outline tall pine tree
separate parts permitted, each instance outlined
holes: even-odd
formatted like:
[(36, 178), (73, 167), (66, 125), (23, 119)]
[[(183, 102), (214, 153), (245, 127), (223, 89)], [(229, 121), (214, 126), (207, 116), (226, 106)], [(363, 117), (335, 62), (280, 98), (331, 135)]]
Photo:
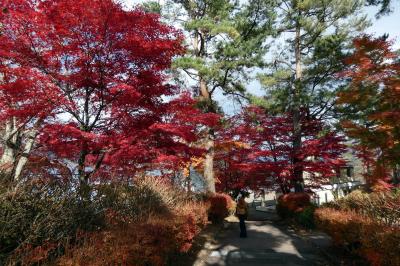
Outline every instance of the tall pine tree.
[(342, 60), (351, 44), (351, 39), (368, 25), (366, 17), (361, 14), (361, 10), (364, 5), (364, 1), (356, 0), (283, 0), (278, 2), (276, 9), (278, 16), (276, 30), (284, 41), (282, 45), (277, 47), (277, 52), (272, 58), (272, 62), (260, 78), (261, 82), (267, 90), (267, 96), (263, 104), (276, 112), (282, 112), (289, 111), (292, 115), (293, 119), (292, 123), (294, 156), (294, 177), (293, 185), (296, 191), (304, 191), (302, 160), (302, 127), (300, 114), (304, 113), (311, 119), (327, 119), (332, 118), (335, 95), (336, 90), (345, 84), (334, 76), (343, 69)]
[[(264, 44), (264, 40), (271, 34), (275, 17), (273, 6), (273, 1), (256, 0), (241, 6), (238, 1), (224, 0), (168, 0), (162, 11), (163, 16), (183, 29), (185, 37), (187, 51), (186, 55), (177, 59), (174, 64), (175, 68), (183, 72), (185, 77), (189, 79), (194, 89), (194, 93), (199, 99), (199, 107), (206, 112), (219, 113), (220, 109), (214, 95), (219, 91), (226, 96), (232, 96), (235, 100), (246, 98), (245, 84), (249, 79), (252, 70), (256, 67), (263, 67), (264, 63), (263, 57), (267, 48)], [(204, 177), (207, 192), (215, 192), (214, 167), (214, 129), (209, 127), (202, 142), (206, 151), (204, 163)]]

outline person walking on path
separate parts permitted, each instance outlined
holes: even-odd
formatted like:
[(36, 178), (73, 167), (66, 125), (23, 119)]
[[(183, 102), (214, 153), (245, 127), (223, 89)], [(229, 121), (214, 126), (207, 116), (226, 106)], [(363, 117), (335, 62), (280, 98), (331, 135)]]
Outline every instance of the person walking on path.
[(240, 236), (241, 238), (245, 238), (247, 237), (247, 233), (246, 229), (245, 220), (247, 219), (248, 211), (248, 207), (246, 202), (245, 201), (244, 196), (243, 196), (239, 198), (236, 209), (236, 214), (239, 219), (240, 231)]

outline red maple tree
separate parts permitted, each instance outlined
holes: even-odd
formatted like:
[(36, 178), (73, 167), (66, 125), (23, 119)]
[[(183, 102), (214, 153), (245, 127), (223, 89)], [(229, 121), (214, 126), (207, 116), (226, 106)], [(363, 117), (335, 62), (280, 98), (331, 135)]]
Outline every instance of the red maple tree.
[[(238, 115), (233, 117), (229, 122), (229, 126), (220, 132), (219, 139), (220, 145), (234, 141), (235, 145), (231, 145), (227, 148), (219, 150), (217, 157), (219, 161), (218, 166), (219, 190), (239, 189), (248, 187), (254, 189), (262, 187), (273, 188), (280, 188), (283, 193), (288, 193), (293, 188), (294, 170), (294, 151), (292, 145), (293, 133), (291, 123), (291, 118), (289, 114), (277, 115), (269, 115), (261, 108), (251, 106), (245, 109)], [(307, 187), (316, 187), (329, 181), (329, 178), (335, 176), (337, 168), (345, 163), (340, 157), (346, 148), (342, 143), (343, 139), (336, 132), (327, 130), (321, 121), (309, 118), (302, 114), (302, 132), (303, 144), (301, 156), (301, 166), (307, 175), (306, 180)]]
[[(181, 94), (178, 88), (169, 84), (166, 71), (170, 66), (172, 58), (183, 51), (181, 44), (182, 37), (177, 30), (160, 22), (158, 15), (146, 13), (138, 9), (127, 11), (119, 4), (111, 0), (72, 1), (66, 0), (47, 0), (41, 1), (27, 0), (7, 1), (1, 3), (7, 11), (1, 16), (2, 33), (0, 37), (0, 58), (3, 80), (0, 86), (0, 98), (1, 114), (3, 121), (14, 121), (15, 130), (30, 130), (34, 123), (39, 146), (34, 155), (48, 158), (47, 161), (67, 165), (83, 184), (96, 177), (131, 177), (138, 171), (148, 170), (152, 163), (162, 167), (172, 167), (189, 158), (190, 154), (201, 152), (188, 146), (195, 139), (199, 125), (210, 125), (216, 122), (217, 115), (203, 114), (193, 107), (195, 103), (187, 94)], [(19, 145), (15, 151), (16, 156), (23, 154)], [(28, 142), (27, 137), (18, 143)]]

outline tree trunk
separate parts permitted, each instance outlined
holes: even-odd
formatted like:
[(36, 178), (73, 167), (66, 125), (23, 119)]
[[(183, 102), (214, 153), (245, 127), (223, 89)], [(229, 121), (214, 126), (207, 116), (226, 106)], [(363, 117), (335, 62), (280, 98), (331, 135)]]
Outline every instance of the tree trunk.
[(293, 147), (294, 159), (293, 157), (294, 170), (293, 185), (296, 192), (303, 192), (304, 190), (303, 168), (302, 164), (301, 151), (302, 147), (301, 130), (301, 103), (302, 79), (301, 56), (301, 39), (300, 25), (298, 21), (296, 26), (295, 47), (296, 74), (294, 87), (293, 94), (293, 105), (292, 109), (293, 125)]
[[(205, 184), (206, 192), (212, 193), (216, 192), (215, 186), (214, 165), (214, 145), (215, 147), (214, 138), (214, 134), (213, 129), (209, 129), (209, 130), (205, 139), (205, 143), (204, 147), (206, 152), (204, 163), (204, 180)], [(203, 78), (200, 78), (200, 94), (202, 99), (207, 102), (208, 112), (212, 112), (212, 103), (211, 96), (208, 90), (207, 85)]]
[(78, 168), (79, 188), (79, 192), (83, 200), (89, 200), (90, 198), (90, 187), (88, 181), (89, 177), (85, 170), (86, 166), (85, 165), (86, 157), (88, 154), (85, 148), (83, 148), (80, 153), (78, 161)]
[(23, 149), (22, 154), (19, 155), (18, 161), (16, 165), (14, 175), (14, 179), (15, 181), (19, 181), (22, 172), (25, 166), (28, 161), (29, 156), (31, 152), (39, 132), (39, 128), (41, 125), (43, 120), (42, 119), (38, 119), (33, 128), (27, 132), (26, 133), (26, 141)]
[[(206, 136), (204, 140), (204, 148), (206, 149), (206, 153), (204, 163), (203, 175), (204, 179), (206, 192), (212, 193), (216, 192), (215, 186), (214, 169), (214, 132), (212, 128), (208, 130), (208, 131)], [(215, 112), (214, 107), (213, 109), (211, 94), (208, 88), (207, 83), (203, 76), (199, 75), (199, 91), (200, 99), (205, 102), (207, 107), (205, 111), (208, 112)], [(205, 56), (205, 43), (204, 38), (200, 29), (194, 34), (193, 43), (193, 47), (195, 56), (201, 58)]]
[(207, 141), (206, 139), (206, 144), (205, 146), (206, 152), (204, 164), (204, 176), (206, 188), (206, 191), (210, 193), (215, 193), (216, 191), (215, 187), (214, 166), (214, 140), (209, 137), (213, 137), (209, 134)]
[[(205, 80), (201, 77), (199, 82), (200, 88), (200, 95), (202, 99), (202, 100), (206, 101), (210, 106), (211, 102), (211, 96), (208, 90), (207, 84)], [(209, 111), (213, 111), (211, 110), (206, 110)], [(210, 107), (209, 109), (211, 109)]]
[(16, 150), (18, 143), (18, 134), (17, 129), (16, 120), (17, 119), (13, 118), (6, 121), (4, 129), (2, 136), (3, 148), (3, 153), (0, 159), (0, 170), (3, 177), (9, 181), (13, 181), (13, 176), (16, 159)]

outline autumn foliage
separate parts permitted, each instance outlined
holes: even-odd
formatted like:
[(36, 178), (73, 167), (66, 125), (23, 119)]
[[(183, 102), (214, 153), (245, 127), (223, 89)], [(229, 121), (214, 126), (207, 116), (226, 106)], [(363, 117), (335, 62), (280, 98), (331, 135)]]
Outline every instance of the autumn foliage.
[[(234, 59), (248, 56), (239, 52), (246, 43), (253, 47), (251, 37), (254, 27), (241, 37), (242, 30), (251, 25), (230, 25), (223, 23), (209, 32), (195, 32), (197, 53), (193, 58), (174, 61), (176, 66), (183, 67), (189, 76), (198, 76), (200, 99), (195, 99), (188, 89), (178, 86), (171, 67), (174, 58), (185, 55), (184, 34), (150, 11), (155, 3), (127, 10), (116, 0), (2, 0), (0, 4), (0, 183), (8, 186), (0, 186), (0, 265), (160, 265), (173, 264), (177, 255), (189, 252), (197, 237), (209, 221), (218, 224), (235, 211), (235, 202), (226, 192), (264, 188), (281, 191), (283, 195), (278, 199), (277, 211), (283, 216), (295, 216), (302, 224), (313, 225), (314, 209), (308, 193), (290, 193), (294, 190), (307, 192), (331, 181), (345, 161), (341, 157), (345, 150), (344, 137), (333, 128), (334, 121), (323, 120), (302, 103), (301, 87), (312, 84), (295, 75), (290, 108), (271, 110), (251, 105), (243, 108), (238, 114), (221, 118), (212, 96), (217, 88), (229, 95), (244, 94), (239, 77), (255, 63)], [(320, 227), (328, 232), (337, 244), (344, 245), (362, 255), (374, 265), (400, 265), (399, 257), (387, 259), (399, 253), (399, 196), (389, 191), (394, 187), (392, 170), (400, 169), (400, 59), (386, 39), (364, 36), (354, 40), (354, 52), (345, 62), (347, 66), (340, 77), (350, 85), (338, 94), (336, 109), (343, 110), (341, 124), (348, 137), (358, 142), (352, 147), (355, 154), (363, 160), (368, 188), (385, 193), (355, 194), (316, 211), (315, 218)], [(213, 191), (214, 180), (218, 190), (226, 193), (196, 194), (190, 171), (203, 169), (207, 189)], [(232, 44), (213, 47), (218, 51), (210, 58), (217, 66), (207, 70), (208, 59), (206, 43), (210, 44), (227, 33)], [(210, 27), (209, 20), (186, 24), (184, 28)], [(263, 65), (261, 50), (254, 52), (256, 65)], [(228, 3), (211, 5), (211, 10), (222, 8), (234, 8)], [(311, 90), (323, 85), (329, 71)], [(264, 34), (260, 33), (257, 43), (263, 43)], [(222, 60), (230, 66), (225, 71), (221, 65)], [(225, 60), (217, 54), (227, 52)], [(298, 66), (307, 63), (296, 60)], [(231, 18), (244, 15), (239, 12)]]
[[(203, 113), (194, 107), (195, 101), (186, 94), (181, 94), (179, 88), (168, 83), (168, 77), (165, 72), (170, 67), (172, 58), (182, 52), (180, 33), (172, 27), (160, 22), (158, 15), (147, 13), (139, 9), (127, 12), (118, 4), (111, 0), (79, 1), (35, 1), (19, 0), (1, 2), (8, 11), (1, 16), (2, 33), (0, 37), (0, 70), (2, 77), (0, 92), (1, 120), (13, 122), (11, 130), (21, 132), (19, 143), (27, 143), (31, 136), (26, 133), (33, 129), (38, 133), (32, 137), (40, 148), (26, 154), (29, 158), (46, 157), (53, 163), (60, 163), (74, 168), (73, 173), (83, 183), (96, 179), (127, 178), (127, 172), (131, 176), (138, 171), (143, 171), (155, 165), (169, 169), (177, 166), (181, 160), (187, 160), (190, 154), (202, 154), (199, 150), (189, 148), (188, 143), (196, 141), (197, 126), (214, 124), (218, 116)], [(15, 145), (3, 147), (14, 149)], [(10, 165), (2, 165), (9, 168), (14, 166)]]
[(368, 218), (353, 211), (338, 210), (327, 208), (320, 208), (315, 211), (315, 219), (318, 227), (328, 233), (332, 238), (335, 244), (346, 248), (350, 251), (362, 256), (374, 266), (384, 266), (382, 265), (392, 266), (399, 265), (400, 261), (399, 252), (400, 230), (397, 225), (391, 227), (380, 223), (373, 219)]
[(207, 223), (207, 204), (180, 190), (165, 181), (152, 177), (148, 177), (136, 181), (134, 185), (118, 184), (97, 186), (94, 190), (96, 196), (89, 202), (81, 202), (73, 188), (59, 183), (35, 183), (27, 184), (14, 192), (5, 193), (0, 196), (0, 225), (4, 232), (0, 235), (1, 263), (31, 265), (37, 263), (48, 263), (57, 261), (59, 265), (98, 265), (122, 263), (124, 265), (164, 265), (175, 256), (189, 251), (196, 237)]
[(206, 196), (206, 202), (208, 205), (208, 214), (209, 220), (215, 223), (219, 223), (223, 221), (224, 219), (230, 215), (234, 214), (236, 206), (235, 202), (230, 195), (223, 193), (218, 193)]
[(400, 194), (395, 192), (379, 192), (367, 193), (357, 190), (355, 190), (345, 197), (337, 200), (333, 202), (329, 203), (329, 207), (334, 208), (340, 210), (351, 211), (370, 218), (371, 219), (376, 219), (380, 223), (384, 224), (388, 226), (394, 226), (400, 224), (400, 212), (398, 211), (400, 204)]
[(337, 201), (329, 203), (326, 207), (320, 208), (315, 211), (315, 221), (318, 227), (328, 233), (332, 238), (335, 244), (362, 256), (373, 265), (379, 266), (382, 265), (399, 265), (400, 259), (398, 255), (400, 248), (398, 244), (400, 240), (400, 230), (399, 226), (400, 218), (400, 214), (398, 210), (400, 205), (400, 194), (395, 192), (384, 192), (364, 193), (360, 191), (354, 191), (347, 196)]
[[(271, 115), (261, 108), (250, 106), (227, 122), (227, 126), (221, 130), (218, 141), (220, 148), (217, 153), (217, 173), (219, 181), (217, 185), (221, 190), (234, 189), (245, 187), (255, 188), (260, 187), (277, 187), (284, 193), (288, 193), (293, 186), (294, 170), (295, 166), (294, 159), (292, 120), (290, 114), (276, 115)], [(345, 163), (339, 156), (344, 152), (343, 138), (333, 131), (326, 131), (322, 122), (308, 117), (304, 112), (301, 122), (304, 141), (301, 152), (301, 159), (298, 163), (308, 175), (307, 186), (312, 187), (318, 186), (323, 183), (329, 181), (329, 178), (336, 175), (335, 170)]]
[(306, 193), (292, 193), (284, 194), (278, 197), (276, 208), (276, 211), (280, 218), (293, 222), (302, 227), (309, 229), (315, 228), (314, 217), (314, 212), (316, 207), (311, 201), (311, 196)]
[(112, 265), (116, 264), (131, 265), (165, 265), (171, 262), (176, 254), (188, 252), (192, 245), (195, 237), (199, 234), (201, 230), (207, 223), (207, 205), (203, 203), (197, 203), (188, 201), (187, 203), (181, 202), (175, 205), (175, 209), (168, 214), (161, 215), (153, 212), (150, 216), (140, 218), (138, 221), (125, 217), (120, 213), (109, 212), (107, 219), (107, 228), (101, 232), (87, 235), (82, 246), (75, 246), (65, 252), (67, 253), (57, 261), (59, 265)]
[(398, 55), (391, 49), (391, 43), (385, 37), (375, 38), (367, 35), (354, 40), (355, 51), (346, 61), (348, 66), (342, 75), (351, 81), (350, 86), (339, 94), (338, 102), (347, 114), (341, 123), (349, 136), (359, 141), (360, 156), (364, 161), (367, 170), (366, 179), (371, 188), (379, 189), (387, 189), (391, 187), (387, 185), (391, 178), (390, 173), (400, 161), (400, 130), (398, 121), (400, 116), (400, 61)]
[(290, 193), (282, 195), (278, 198), (278, 204), (279, 208), (286, 209), (286, 211), (295, 213), (303, 211), (305, 207), (309, 206), (310, 204), (311, 196), (306, 193)]
[[(0, 109), (1, 149), (0, 172), (2, 180), (19, 186), (2, 192), (0, 200), (1, 231), (0, 240), (0, 263), (31, 265), (59, 261), (60, 264), (89, 265), (121, 264), (126, 265), (163, 265), (175, 254), (187, 252), (207, 220), (206, 205), (180, 189), (171, 185), (168, 175), (194, 156), (201, 156), (204, 150), (191, 145), (198, 140), (198, 129), (216, 124), (219, 115), (203, 113), (196, 106), (196, 101), (180, 88), (170, 83), (169, 69), (173, 58), (183, 53), (181, 32), (161, 22), (159, 16), (139, 9), (127, 11), (117, 1), (107, 0), (81, 1), (53, 0), (1, 0), (0, 31)], [(141, 180), (149, 172), (157, 177)]]

